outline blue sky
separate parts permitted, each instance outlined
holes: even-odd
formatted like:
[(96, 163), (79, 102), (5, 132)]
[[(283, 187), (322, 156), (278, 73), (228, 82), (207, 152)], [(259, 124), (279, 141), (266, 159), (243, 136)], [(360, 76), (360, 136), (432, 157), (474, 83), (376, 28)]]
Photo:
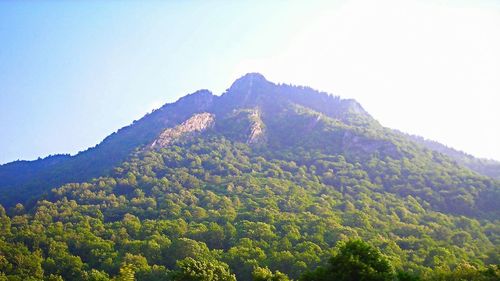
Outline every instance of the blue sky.
[(496, 129), (499, 120), (500, 72), (500, 7), (496, 1), (177, 1), (18, 1), (1, 1), (0, 6), (0, 143), (0, 163), (21, 159), (32, 159), (58, 153), (75, 153), (98, 143), (106, 136), (159, 106), (202, 88), (210, 89), (216, 94), (223, 92), (233, 80), (248, 72), (260, 72), (273, 81), (307, 85), (360, 101), (367, 110), (385, 125), (405, 131), (422, 135), (480, 156), (500, 159), (500, 130)]

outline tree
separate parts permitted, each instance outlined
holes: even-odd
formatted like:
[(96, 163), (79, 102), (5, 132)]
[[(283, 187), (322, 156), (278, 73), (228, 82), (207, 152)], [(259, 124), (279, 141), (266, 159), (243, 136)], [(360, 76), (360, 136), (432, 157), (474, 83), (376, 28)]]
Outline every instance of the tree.
[(114, 281), (135, 281), (135, 277), (134, 266), (130, 264), (123, 265), (120, 269), (119, 275), (112, 280)]
[(188, 257), (193, 258), (208, 258), (210, 255), (210, 251), (205, 243), (186, 238), (181, 238), (173, 241), (171, 245), (168, 249), (166, 253), (166, 259), (165, 261), (167, 265), (171, 266), (175, 265), (178, 260), (184, 259)]
[(189, 257), (177, 262), (177, 270), (172, 273), (172, 280), (177, 281), (236, 281), (235, 275), (230, 272), (228, 265), (222, 262), (215, 260), (210, 260), (202, 259), (196, 260), (190, 257)]
[(288, 281), (290, 280), (287, 275), (284, 274), (278, 271), (272, 272), (269, 268), (265, 267), (265, 268), (260, 267), (256, 267), (253, 272), (252, 275), (252, 280), (255, 281)]
[(308, 281), (324, 281), (328, 280), (345, 281), (388, 281), (394, 279), (393, 269), (386, 258), (382, 256), (378, 250), (362, 240), (357, 239), (345, 242), (341, 242), (337, 247), (337, 253), (330, 259), (327, 267), (320, 267), (313, 272), (309, 272), (301, 276), (301, 280)]
[(1, 204), (0, 206), (0, 236), (5, 236), (9, 234), (10, 234), (11, 230), (10, 231), (11, 223), (10, 218), (7, 216), (5, 210)]

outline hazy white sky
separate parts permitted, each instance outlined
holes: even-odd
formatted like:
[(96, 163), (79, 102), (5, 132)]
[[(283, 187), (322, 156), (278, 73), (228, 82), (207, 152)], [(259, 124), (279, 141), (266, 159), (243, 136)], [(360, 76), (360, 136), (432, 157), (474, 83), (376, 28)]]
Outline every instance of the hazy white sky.
[(75, 153), (99, 143), (103, 138), (154, 108), (204, 87), (219, 95), (237, 78), (248, 72), (261, 72), (271, 81), (306, 85), (347, 98), (355, 98), (383, 125), (426, 137), (481, 157), (500, 159), (500, 0), (459, 1), (410, 0), (264, 1), (222, 1), (0, 1), (0, 130), (0, 163), (21, 159), (31, 159), (57, 153)]
[(468, 1), (349, 1), (342, 4), (331, 6), (315, 14), (310, 21), (293, 35), (286, 47), (266, 56), (252, 58), (241, 62), (236, 68), (235, 73), (240, 73), (249, 69), (262, 71), (270, 80), (285, 81), (308, 85), (346, 97), (355, 98), (376, 118), (387, 126), (430, 138), (481, 157), (500, 159), (500, 15), (499, 2)]

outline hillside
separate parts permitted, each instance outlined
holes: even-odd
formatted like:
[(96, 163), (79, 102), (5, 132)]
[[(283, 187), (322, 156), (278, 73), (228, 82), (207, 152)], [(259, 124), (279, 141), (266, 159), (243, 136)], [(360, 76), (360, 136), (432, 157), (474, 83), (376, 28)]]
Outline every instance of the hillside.
[(360, 238), (377, 248), (390, 265), (389, 271), (415, 274), (426, 280), (456, 280), (453, 274), (471, 274), (482, 280), (494, 280), (499, 276), (500, 224), (499, 218), (500, 182), (472, 171), (444, 154), (424, 147), (401, 133), (385, 128), (369, 115), (356, 101), (343, 99), (305, 87), (273, 84), (260, 75), (253, 73), (236, 80), (224, 94), (216, 97), (205, 89), (167, 105), (105, 139), (101, 144), (75, 156), (57, 156), (29, 163), (17, 162), (0, 167), (2, 205), (12, 205), (34, 195), (29, 205), (17, 205), (6, 212), (0, 207), (0, 279), (18, 280), (108, 280), (133, 275), (139, 280), (194, 280), (178, 278), (184, 267), (206, 268), (205, 274), (235, 276), (200, 280), (255, 280), (256, 271), (270, 269), (297, 280), (308, 271), (326, 264), (329, 258), (339, 252), (338, 242)]

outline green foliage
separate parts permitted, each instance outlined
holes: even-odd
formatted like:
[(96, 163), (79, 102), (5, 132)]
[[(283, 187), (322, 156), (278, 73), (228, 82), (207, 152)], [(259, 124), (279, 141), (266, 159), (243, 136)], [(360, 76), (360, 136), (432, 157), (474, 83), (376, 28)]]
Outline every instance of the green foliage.
[(493, 281), (500, 280), (500, 268), (498, 265), (494, 266), (490, 266), (484, 269), (479, 269), (473, 265), (466, 263), (461, 264), (452, 271), (439, 269), (435, 271), (426, 278), (430, 280), (443, 281), (467, 281), (471, 280), (476, 281)]
[(301, 280), (320, 281), (332, 280), (345, 281), (388, 281), (394, 279), (394, 273), (388, 260), (375, 248), (361, 240), (350, 240), (346, 242), (342, 242), (338, 249), (338, 253), (333, 256), (329, 261), (328, 267), (320, 267), (313, 272), (308, 273), (303, 276)]
[(134, 281), (135, 279), (134, 265), (126, 264), (120, 268), (119, 274), (117, 277), (113, 278), (113, 281)]
[(231, 274), (229, 268), (227, 264), (214, 260), (210, 261), (205, 259), (197, 260), (190, 257), (184, 259), (177, 262), (178, 269), (172, 273), (172, 280), (177, 281), (236, 281), (236, 278), (234, 274)]
[(7, 280), (40, 280), (44, 274), (42, 267), (42, 263), (43, 259), (40, 250), (37, 250), (32, 252), (21, 243), (9, 244), (0, 239), (0, 272), (5, 276), (0, 278), (7, 278)]
[(330, 259), (330, 269), (335, 277), (340, 281), (357, 280), (363, 281), (364, 280), (391, 280), (393, 275), (393, 271), (387, 259), (383, 257), (379, 251), (368, 244), (360, 240), (350, 240), (339, 247), (339, 253), (338, 253)]
[(269, 268), (265, 267), (265, 268), (258, 267), (256, 268), (255, 268), (252, 274), (252, 280), (255, 281), (288, 281), (290, 280), (287, 275), (284, 274), (278, 271), (277, 271), (273, 273)]

